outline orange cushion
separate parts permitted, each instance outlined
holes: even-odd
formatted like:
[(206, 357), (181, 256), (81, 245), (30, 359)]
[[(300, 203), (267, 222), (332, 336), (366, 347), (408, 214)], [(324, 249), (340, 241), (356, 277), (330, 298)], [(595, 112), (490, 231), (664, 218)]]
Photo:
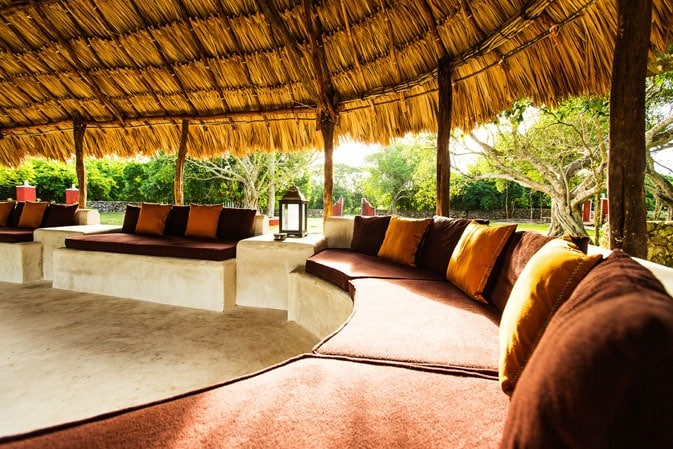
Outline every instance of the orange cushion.
[(432, 222), (432, 218), (424, 219), (418, 219), (404, 218), (393, 216), (391, 219), (385, 234), (384, 240), (378, 252), (378, 257), (408, 266), (415, 266), (415, 260), (418, 247), (427, 229)]
[(45, 212), (49, 204), (46, 202), (36, 202), (26, 201), (20, 216), (18, 224), (18, 227), (25, 228), (38, 228), (42, 221)]
[(537, 251), (526, 264), (514, 285), (502, 315), (500, 325), (500, 347), (499, 374), (501, 386), (505, 393), (511, 394), (521, 373), (545, 329), (551, 317), (561, 304), (566, 301), (579, 283), (592, 268), (602, 259), (601, 255), (586, 256), (574, 243), (559, 238), (550, 241)]
[(516, 225), (496, 226), (489, 226), (472, 221), (465, 229), (451, 256), (447, 269), (446, 277), (452, 283), (459, 288), (469, 296), (478, 301), (487, 303), (484, 293), (488, 280), (497, 259), (509, 238), (516, 229)]
[(219, 220), (223, 205), (190, 205), (188, 219), (186, 229), (184, 234), (186, 237), (209, 238), (216, 239)]
[(14, 207), (15, 203), (13, 202), (0, 202), (0, 227), (8, 226), (7, 225), (7, 224), (10, 214), (12, 211)]
[(167, 204), (142, 203), (135, 231), (138, 234), (159, 235), (163, 235), (166, 222), (172, 206)]

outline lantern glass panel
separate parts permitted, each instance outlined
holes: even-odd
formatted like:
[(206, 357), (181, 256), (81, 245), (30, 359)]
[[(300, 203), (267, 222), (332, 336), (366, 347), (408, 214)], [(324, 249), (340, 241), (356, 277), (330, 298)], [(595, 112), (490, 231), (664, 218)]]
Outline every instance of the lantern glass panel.
[(283, 204), (283, 226), (285, 230), (290, 231), (294, 231), (298, 232), (301, 230), (300, 225), (300, 204)]

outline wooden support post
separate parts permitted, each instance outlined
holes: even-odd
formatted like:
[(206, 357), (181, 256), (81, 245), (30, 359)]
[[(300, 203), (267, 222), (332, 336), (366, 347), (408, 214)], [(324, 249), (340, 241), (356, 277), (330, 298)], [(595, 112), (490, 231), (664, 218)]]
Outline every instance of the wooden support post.
[(332, 215), (333, 191), (333, 160), (334, 138), (334, 132), (335, 124), (331, 119), (327, 113), (323, 113), (321, 117), (321, 131), (324, 142), (324, 183), (323, 206), (323, 217), (326, 218)]
[(614, 55), (610, 104), (610, 142), (608, 172), (608, 186), (610, 241), (611, 248), (620, 248), (632, 256), (645, 258), (647, 254), (646, 210), (644, 184), (646, 164), (645, 133), (645, 82), (650, 36), (652, 9), (652, 0), (634, 2), (630, 0), (617, 0), (618, 28)]
[(76, 163), (76, 172), (79, 191), (79, 208), (83, 209), (87, 209), (87, 186), (86, 171), (84, 161), (84, 152), (83, 143), (87, 125), (85, 121), (77, 114), (74, 119), (73, 132), (74, 130), (74, 140)]
[(436, 168), (436, 179), (437, 183), (436, 188), (436, 214), (448, 216), (450, 208), (450, 145), (452, 102), (452, 76), (450, 62), (448, 58), (441, 58), (438, 64), (438, 82), (439, 94), (437, 122), (438, 126), (437, 143)]
[(181, 206), (184, 202), (184, 185), (183, 181), (184, 177), (184, 166), (187, 153), (187, 144), (189, 129), (189, 125), (190, 121), (187, 119), (182, 120), (181, 136), (178, 153), (176, 161), (176, 169), (174, 183), (174, 203)]

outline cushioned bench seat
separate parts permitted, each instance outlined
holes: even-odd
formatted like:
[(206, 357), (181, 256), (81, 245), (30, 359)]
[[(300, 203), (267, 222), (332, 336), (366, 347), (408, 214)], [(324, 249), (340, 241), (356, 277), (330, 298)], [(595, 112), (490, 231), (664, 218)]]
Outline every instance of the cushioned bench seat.
[(20, 438), (12, 444), (3, 445), (3, 449), (34, 448), (104, 448), (109, 449), (133, 447), (146, 449), (183, 448), (338, 448), (497, 448), (500, 439), (509, 399), (501, 392), (497, 381), (463, 375), (458, 371), (439, 370), (303, 356), (270, 369), (259, 375), (134, 410), (115, 413), (104, 419), (97, 419), (60, 430)]
[(378, 359), (457, 368), (492, 375), (497, 379), (498, 372), (499, 326), (500, 312), (492, 306), (474, 301), (448, 282), (434, 281), (362, 279), (351, 281), (354, 293), (354, 311), (346, 324), (337, 332), (324, 340), (314, 349), (315, 353), (370, 359)]
[(226, 241), (188, 238), (177, 236), (156, 236), (122, 233), (110, 233), (106, 234), (80, 235), (68, 238), (65, 242), (67, 248), (83, 250), (154, 256), (220, 261), (236, 258), (236, 241)]
[(307, 273), (312, 274), (337, 286), (347, 292), (349, 288), (349, 281), (361, 278), (400, 279), (417, 280), (444, 280), (445, 277), (430, 271), (408, 266), (404, 266), (397, 263), (387, 261), (374, 256), (345, 249), (333, 249), (329, 248), (307, 259), (305, 269)]
[(33, 240), (33, 235), (34, 229), (26, 228), (0, 227), (0, 243), (9, 243), (32, 242)]

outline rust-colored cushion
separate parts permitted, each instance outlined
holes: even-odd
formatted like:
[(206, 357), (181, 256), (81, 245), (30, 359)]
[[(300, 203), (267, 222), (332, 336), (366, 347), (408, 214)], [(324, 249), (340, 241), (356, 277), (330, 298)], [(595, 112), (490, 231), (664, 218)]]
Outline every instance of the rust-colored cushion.
[(391, 218), (384, 240), (378, 252), (377, 256), (387, 260), (405, 265), (414, 266), (417, 251), (420, 243), (428, 227), (432, 223), (432, 219), (418, 219), (404, 218), (395, 216)]
[(73, 226), (77, 224), (75, 219), (78, 208), (78, 203), (73, 204), (50, 204), (47, 208), (44, 214), (41, 226), (46, 227)]
[(190, 209), (185, 234), (186, 237), (206, 238), (216, 239), (220, 214), (222, 210), (222, 205), (190, 205)]
[(361, 253), (376, 256), (383, 242), (391, 217), (389, 216), (355, 216), (354, 221), (353, 235), (350, 249)]
[[(435, 216), (427, 231), (419, 249), (416, 263), (418, 267), (432, 271), (445, 277), (451, 255), (463, 232), (471, 220), (463, 218), (452, 218), (441, 216)], [(488, 224), (488, 221), (483, 221), (484, 224)]]
[(173, 205), (167, 219), (166, 226), (164, 232), (165, 235), (178, 236), (184, 236), (186, 229), (190, 210), (190, 206), (186, 205)]
[(500, 347), (499, 374), (501, 386), (505, 393), (511, 394), (520, 375), (552, 315), (571, 294), (587, 273), (602, 259), (601, 255), (586, 256), (575, 244), (562, 239), (553, 239), (547, 243), (530, 258), (514, 285), (509, 299), (501, 317), (500, 328)]
[(41, 225), (44, 214), (49, 204), (46, 202), (37, 202), (27, 201), (24, 206), (18, 222), (18, 227), (25, 228), (37, 228)]
[(156, 235), (163, 235), (168, 215), (170, 212), (172, 206), (168, 205), (151, 203), (142, 203), (138, 219), (135, 230), (135, 233), (139, 234)]
[(0, 227), (7, 226), (8, 221), (11, 213), (14, 208), (15, 204), (14, 202), (0, 202)]
[(484, 292), (496, 261), (509, 238), (516, 229), (516, 225), (496, 226), (485, 225), (472, 221), (465, 229), (451, 256), (445, 277), (469, 296), (476, 300), (487, 303)]
[(501, 448), (557, 449), (566, 448), (673, 448), (673, 323), (673, 300), (650, 272), (621, 251), (616, 251), (590, 271), (571, 296), (554, 315), (521, 376), (512, 396)]
[(140, 207), (132, 204), (127, 204), (124, 216), (122, 227), (122, 233), (135, 233), (135, 231), (140, 212)]
[(217, 238), (221, 240), (239, 240), (251, 237), (254, 233), (254, 222), (257, 211), (256, 209), (238, 208), (233, 208), (225, 207), (221, 210), (217, 234)]

